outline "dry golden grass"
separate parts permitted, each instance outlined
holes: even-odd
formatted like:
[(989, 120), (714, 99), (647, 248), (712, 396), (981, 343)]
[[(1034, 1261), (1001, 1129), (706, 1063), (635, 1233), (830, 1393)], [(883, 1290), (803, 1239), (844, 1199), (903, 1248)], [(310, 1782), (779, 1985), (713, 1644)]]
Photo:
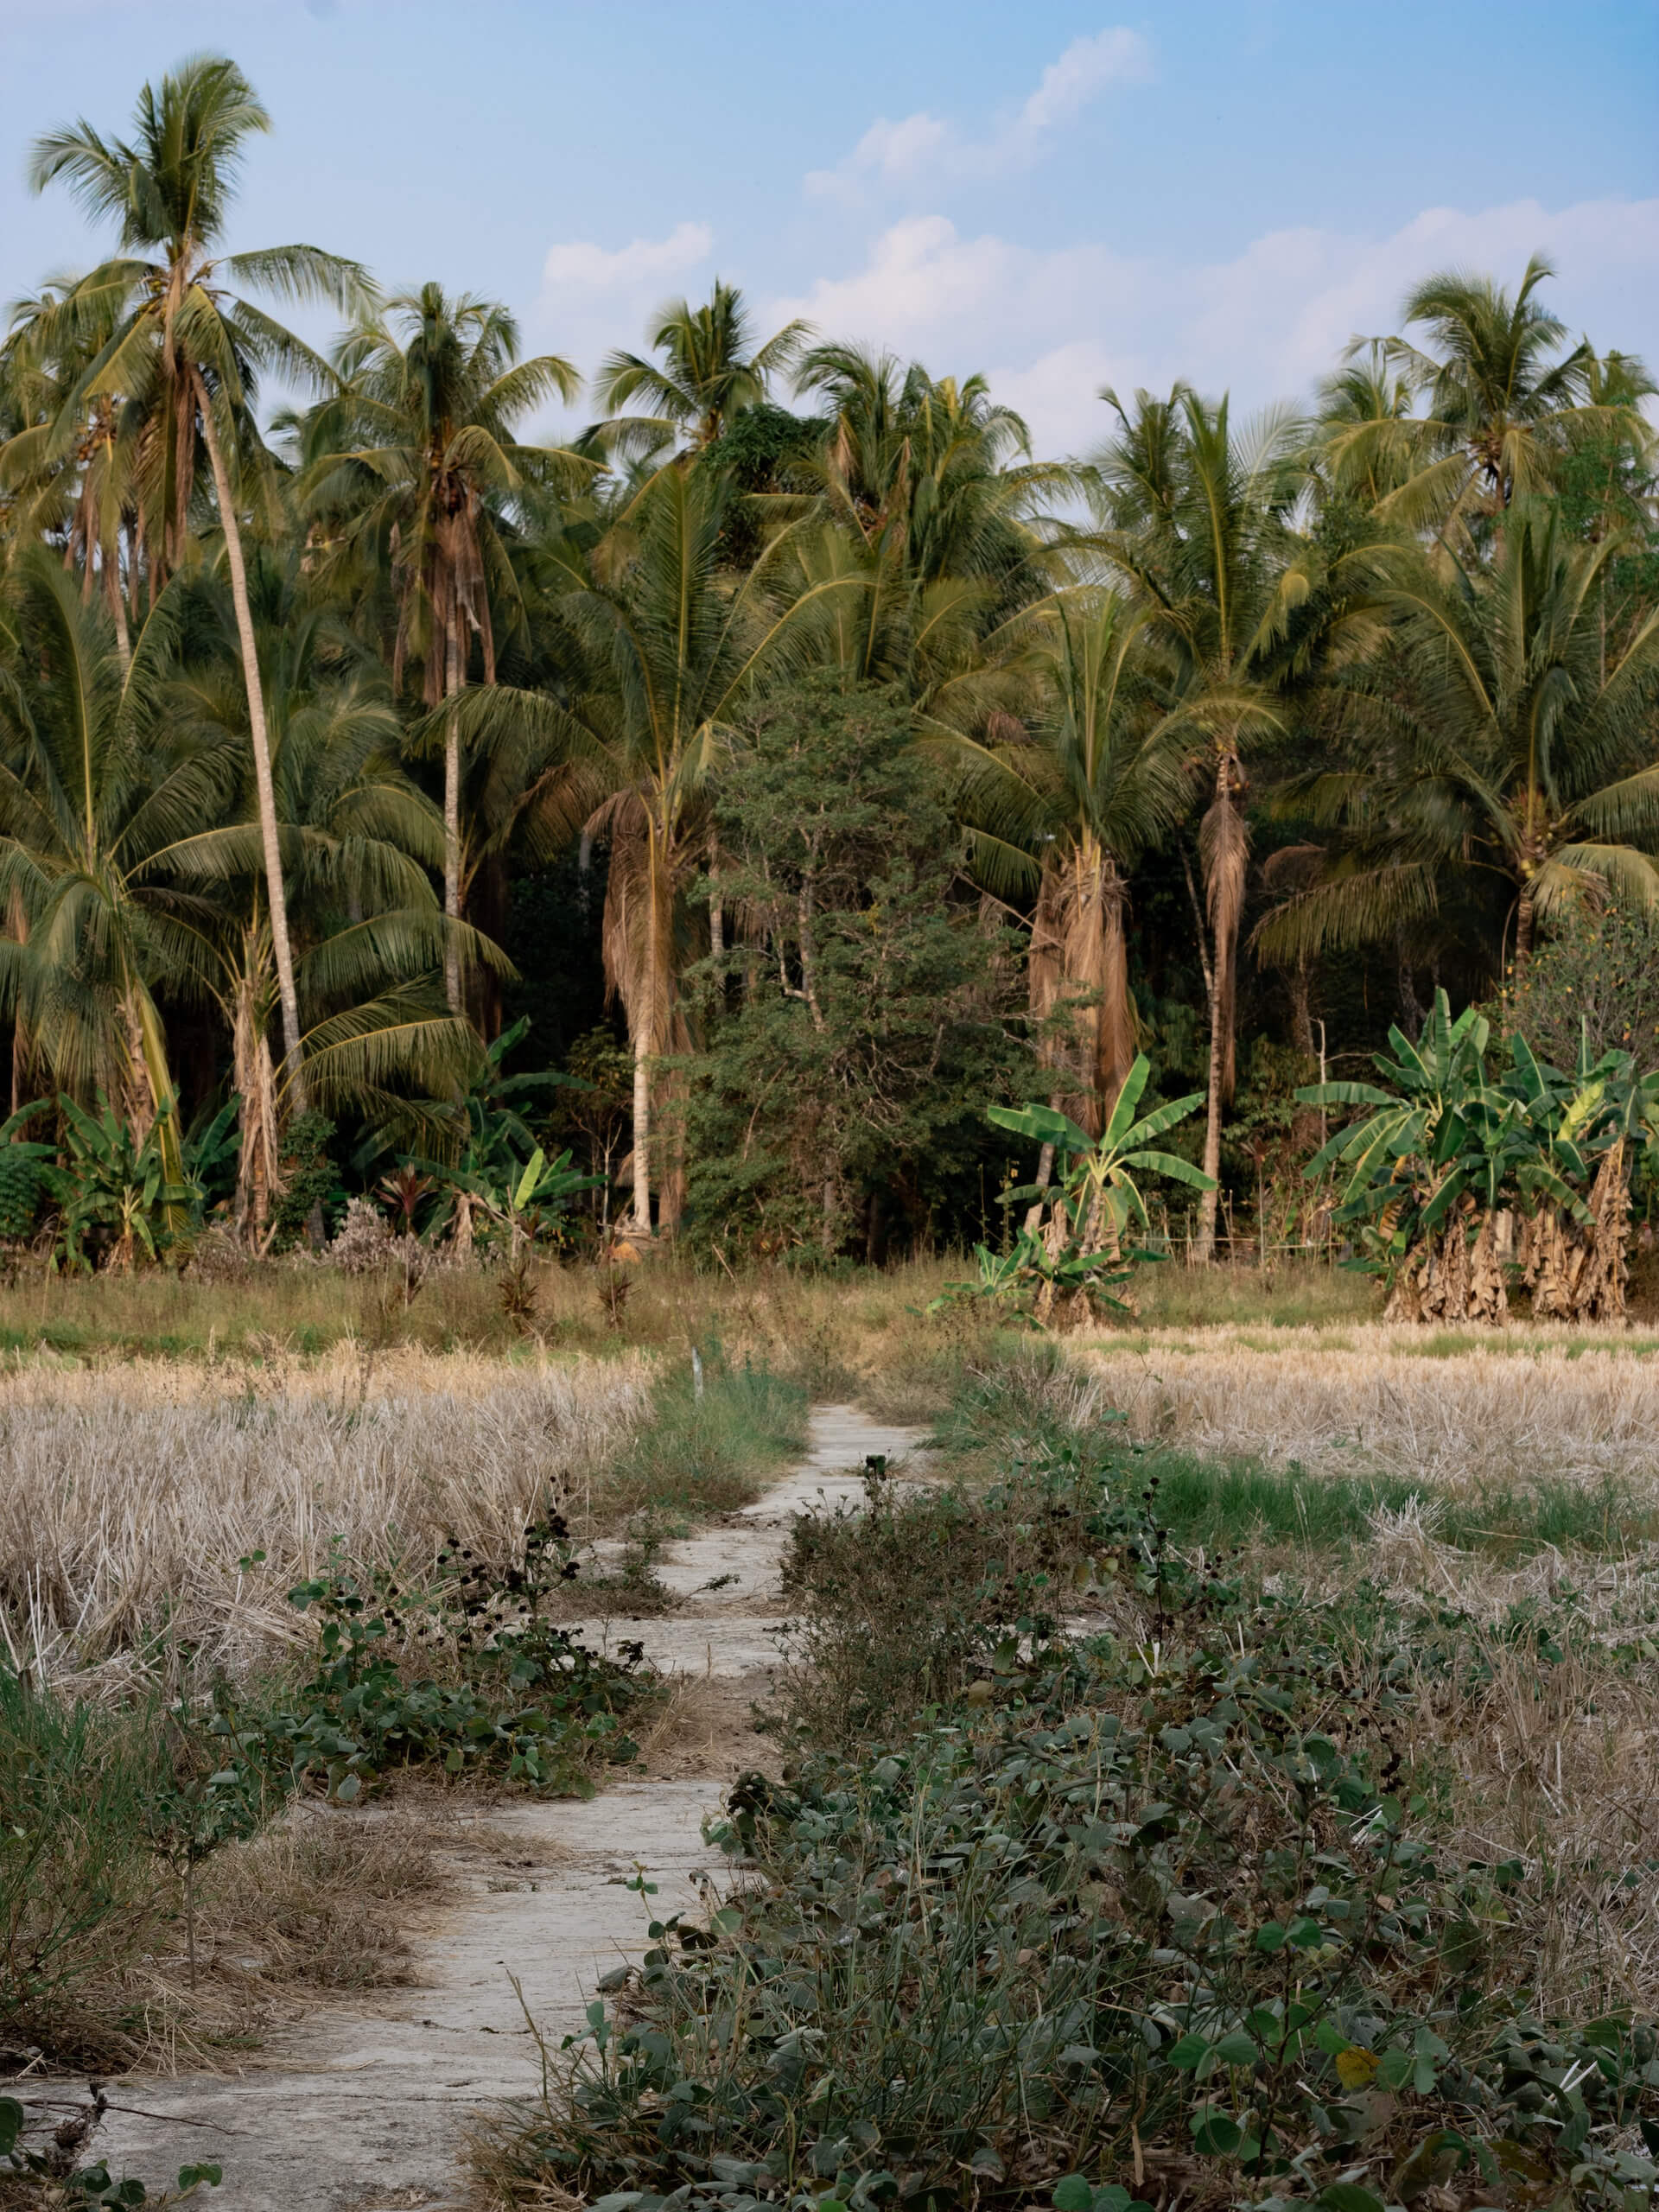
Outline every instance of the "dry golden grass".
[(1133, 1434), (1207, 1456), (1302, 1465), (1314, 1473), (1396, 1473), (1435, 1487), (1554, 1478), (1659, 1478), (1659, 1363), (1612, 1332), (1536, 1332), (1438, 1354), (1423, 1350), (1409, 1332), (1378, 1325), (1344, 1330), (1340, 1344), (1313, 1330), (1277, 1330), (1266, 1345), (1227, 1329), (1076, 1344), (1071, 1354), (1098, 1402), (1126, 1412)]
[(642, 1357), (504, 1367), (499, 1362), (407, 1354), (371, 1368), (342, 1354), (264, 1388), (229, 1388), (209, 1370), (161, 1364), (49, 1376), (38, 1367), (8, 1376), (0, 1388), (0, 1614), (16, 1662), (31, 1663), (43, 1680), (114, 1659), (118, 1667), (139, 1664), (147, 1637), (194, 1647), (198, 1662), (239, 1675), (305, 1632), (285, 1593), (295, 1582), (325, 1570), (336, 1542), (346, 1559), (427, 1574), (448, 1534), (505, 1566), (549, 1491), (575, 1513), (591, 1504), (594, 1481), (649, 1413), (649, 1366)]

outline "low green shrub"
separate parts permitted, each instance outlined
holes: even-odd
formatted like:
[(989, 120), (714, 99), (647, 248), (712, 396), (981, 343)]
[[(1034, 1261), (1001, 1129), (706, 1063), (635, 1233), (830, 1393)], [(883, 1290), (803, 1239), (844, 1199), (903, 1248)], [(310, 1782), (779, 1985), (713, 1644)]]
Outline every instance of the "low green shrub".
[(599, 1656), (547, 1617), (545, 1607), (576, 1570), (569, 1530), (552, 1509), (524, 1532), (523, 1566), (488, 1569), (453, 1540), (440, 1555), (438, 1578), (423, 1588), (405, 1588), (393, 1570), (340, 1568), (292, 1590), (290, 1602), (321, 1619), (316, 1667), (289, 1704), (233, 1729), (244, 1753), (284, 1770), (292, 1783), (323, 1778), (331, 1796), (349, 1802), (390, 1766), (432, 1762), (453, 1777), (483, 1769), (537, 1789), (588, 1796), (596, 1766), (630, 1762), (639, 1747), (622, 1726), (625, 1716), (648, 1705), (658, 1688), (638, 1643), (623, 1643), (617, 1660)]
[[(754, 1869), (706, 1920), (654, 1920), (643, 1966), (613, 1974), (556, 2058), (543, 2109), (497, 2142), (490, 2168), (508, 2196), (541, 2202), (555, 2189), (614, 2212), (759, 2212), (765, 2207), (1019, 2207), (1118, 2212), (1153, 2200), (1383, 2212), (1449, 2182), (1465, 2202), (1645, 2208), (1659, 2182), (1659, 2050), (1653, 2025), (1628, 2015), (1544, 2018), (1533, 1994), (1552, 1876), (1548, 1861), (1481, 1862), (1453, 1848), (1444, 1779), (1408, 1746), (1424, 1685), (1491, 1679), (1495, 1641), (1454, 1608), (1402, 1607), (1369, 1586), (1328, 1604), (1270, 1592), (1176, 1554), (1159, 1519), (1156, 1484), (1107, 1478), (1065, 1451), (1036, 1453), (983, 1501), (910, 1499), (797, 1545), (798, 1594), (845, 1643), (876, 1635), (906, 1536), (920, 1548), (919, 1577), (964, 1566), (963, 1587), (933, 1586), (962, 1642), (930, 1679), (935, 1706), (881, 1732), (872, 1694), (863, 1740), (797, 1751), (783, 1784), (747, 1777), (714, 1835)], [(1118, 1631), (1077, 1645), (1047, 1634), (1046, 1602), (1081, 1558), (1117, 1590)], [(1524, 1611), (1495, 1633), (1550, 1669), (1576, 1630)], [(859, 1573), (892, 1554), (892, 1582), (843, 1633)]]
[(154, 1926), (162, 1878), (144, 1837), (143, 1807), (161, 1748), (155, 1713), (114, 1714), (42, 1694), (14, 1668), (0, 1663), (0, 2038), (16, 2048), (39, 2044), (66, 2058), (105, 2066), (124, 2055), (120, 2031), (98, 2023), (87, 1993), (118, 1975), (145, 1948)]

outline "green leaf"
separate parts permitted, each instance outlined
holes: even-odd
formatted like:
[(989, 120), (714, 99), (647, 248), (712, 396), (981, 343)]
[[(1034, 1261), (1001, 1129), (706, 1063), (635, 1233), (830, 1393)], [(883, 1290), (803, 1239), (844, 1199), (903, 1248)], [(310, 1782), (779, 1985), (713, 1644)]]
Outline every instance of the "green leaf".
[(1167, 2062), (1171, 2066), (1183, 2069), (1197, 2069), (1208, 2052), (1210, 2045), (1205, 2038), (1189, 2034), (1181, 2037), (1167, 2053)]
[(1084, 2176), (1079, 2173), (1067, 2173), (1055, 2184), (1051, 2198), (1056, 2212), (1093, 2212), (1094, 2193), (1092, 2186)]
[(1243, 2131), (1236, 2123), (1224, 2114), (1210, 2108), (1203, 2108), (1192, 2116), (1192, 2128), (1195, 2145), (1200, 2152), (1210, 2155), (1230, 2156), (1237, 2151), (1243, 2139)]
[(1297, 1103), (1312, 1106), (1326, 1107), (1339, 1105), (1370, 1105), (1384, 1108), (1395, 1106), (1400, 1103), (1395, 1095), (1367, 1084), (1351, 1081), (1334, 1081), (1319, 1084), (1298, 1087), (1294, 1095)]
[(1127, 1167), (1146, 1167), (1202, 1191), (1217, 1188), (1216, 1181), (1196, 1166), (1175, 1155), (1154, 1149), (1124, 1155), (1121, 1164)]
[(9, 2096), (0, 2096), (0, 2156), (9, 2155), (19, 2139), (24, 2122), (24, 2108), (18, 2101)]
[(1382, 2200), (1370, 2191), (1355, 2183), (1338, 2181), (1329, 2183), (1320, 2193), (1319, 2202), (1332, 2212), (1385, 2212)]
[(1073, 1154), (1093, 1151), (1093, 1141), (1067, 1116), (1045, 1106), (1033, 1103), (1017, 1109), (993, 1106), (988, 1109), (988, 1117), (995, 1126), (1056, 1146), (1057, 1149)]
[(1101, 1140), (1103, 1151), (1122, 1141), (1132, 1120), (1135, 1109), (1145, 1090), (1150, 1075), (1150, 1062), (1146, 1053), (1139, 1053), (1122, 1084)]
[(1262, 2056), (1259, 2047), (1253, 2037), (1242, 2031), (1235, 2031), (1222, 2038), (1215, 2046), (1217, 2056), (1229, 2066), (1254, 2066)]
[(1125, 1147), (1142, 1146), (1187, 1117), (1205, 1103), (1204, 1093), (1193, 1092), (1157, 1108), (1126, 1133), (1122, 1140)]

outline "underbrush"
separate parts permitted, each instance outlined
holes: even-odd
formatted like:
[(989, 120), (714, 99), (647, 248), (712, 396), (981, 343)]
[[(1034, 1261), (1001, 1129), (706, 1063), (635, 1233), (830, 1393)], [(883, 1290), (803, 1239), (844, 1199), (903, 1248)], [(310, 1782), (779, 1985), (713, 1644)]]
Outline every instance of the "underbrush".
[[(420, 1769), (455, 1787), (471, 1777), (563, 1795), (591, 1795), (604, 1768), (630, 1763), (638, 1749), (628, 1727), (653, 1711), (662, 1690), (636, 1645), (601, 1657), (547, 1617), (547, 1603), (573, 1565), (568, 1530), (550, 1516), (524, 1530), (517, 1563), (499, 1573), (452, 1543), (429, 1583), (406, 1590), (393, 1570), (346, 1566), (292, 1590), (293, 1607), (318, 1616), (320, 1630), (312, 1667), (234, 1688), (223, 1677), (164, 1700), (156, 1691), (100, 1706), (70, 1700), (0, 1665), (0, 2044), (105, 2070), (131, 2062), (161, 2027), (190, 2039), (192, 2018), (210, 2039), (225, 2026), (222, 1988), (194, 2003), (205, 1962), (212, 1971), (211, 1900), (232, 1911), (236, 1882), (221, 1869), (251, 1863), (236, 1848), (258, 1838), (272, 1870), (289, 1869), (288, 1926), (269, 1920), (281, 1884), (263, 1885), (275, 1963), (264, 1978), (375, 1979), (367, 1961), (388, 1949), (385, 1929), (360, 1910), (376, 1876), (406, 1895), (412, 1866), (364, 1844), (352, 1859), (338, 1832), (302, 1828), (283, 1847), (270, 1840), (272, 1822), (299, 1799), (353, 1804), (394, 1772)], [(358, 1916), (358, 1936), (336, 1955), (329, 1949), (337, 1915)], [(296, 1967), (308, 1943), (334, 1964)], [(321, 1894), (302, 1902), (304, 1861)], [(330, 1880), (342, 1883), (337, 1913), (327, 1899)]]
[[(983, 1496), (875, 1493), (868, 1516), (798, 1530), (790, 1575), (815, 1675), (790, 1693), (786, 1781), (740, 1783), (715, 1835), (750, 1868), (705, 1921), (655, 1923), (644, 1966), (607, 1976), (582, 2032), (554, 2055), (545, 2107), (494, 2137), (481, 2162), (505, 2202), (597, 2201), (613, 2212), (707, 2208), (1055, 2205), (1059, 2212), (1122, 2212), (1135, 2201), (1379, 2211), (1385, 2205), (1589, 2203), (1637, 2212), (1659, 2183), (1659, 2056), (1653, 2024), (1655, 1804), (1616, 1780), (1619, 1742), (1652, 1735), (1655, 1654), (1567, 1595), (1474, 1611), (1361, 1577), (1318, 1596), (1182, 1548), (1144, 1460), (1109, 1434), (1091, 1451), (1036, 1445)], [(1592, 1722), (1556, 1740), (1553, 1829), (1540, 1832), (1540, 1789), (1495, 1785), (1538, 1761), (1541, 1729), (1587, 1707)], [(1610, 1816), (1585, 1827), (1581, 1801), (1598, 1793)]]

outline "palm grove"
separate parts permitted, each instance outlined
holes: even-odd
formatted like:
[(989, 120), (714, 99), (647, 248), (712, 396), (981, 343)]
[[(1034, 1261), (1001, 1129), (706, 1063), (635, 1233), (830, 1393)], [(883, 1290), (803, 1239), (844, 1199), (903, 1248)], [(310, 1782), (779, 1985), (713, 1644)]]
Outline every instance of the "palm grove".
[[(313, 245), (245, 243), (236, 223), (238, 160), (270, 119), (233, 63), (200, 58), (143, 92), (125, 137), (77, 123), (37, 140), (33, 182), (77, 196), (107, 257), (16, 304), (0, 355), (0, 972), (13, 1108), (92, 1114), (172, 1192), (224, 1160), (223, 1212), (250, 1243), (411, 1160), (456, 1172), (515, 1066), (548, 1146), (573, 1143), (644, 1234), (678, 1230), (727, 1253), (871, 1256), (996, 1228), (995, 1194), (1016, 1176), (988, 1105), (1045, 1100), (1095, 1135), (1141, 1048), (1166, 1089), (1203, 1092), (1192, 1149), (1212, 1178), (1186, 1225), (1201, 1257), (1240, 1211), (1255, 1222), (1319, 1139), (1295, 1088), (1357, 1060), (1443, 985), (1454, 1001), (1529, 999), (1545, 1032), (1593, 1007), (1602, 1043), (1659, 1058), (1644, 970), (1659, 948), (1659, 538), (1642, 364), (1573, 340), (1548, 308), (1548, 271), (1432, 276), (1403, 303), (1398, 334), (1354, 344), (1308, 409), (1244, 422), (1194, 390), (1103, 394), (1098, 450), (1046, 462), (979, 376), (948, 377), (796, 324), (763, 337), (734, 289), (672, 306), (592, 381), (592, 427), (554, 445), (536, 427), (583, 388), (569, 359), (529, 357), (505, 308), (433, 283), (388, 296), (358, 264)], [(339, 320), (326, 353), (287, 328), (295, 308)]]

